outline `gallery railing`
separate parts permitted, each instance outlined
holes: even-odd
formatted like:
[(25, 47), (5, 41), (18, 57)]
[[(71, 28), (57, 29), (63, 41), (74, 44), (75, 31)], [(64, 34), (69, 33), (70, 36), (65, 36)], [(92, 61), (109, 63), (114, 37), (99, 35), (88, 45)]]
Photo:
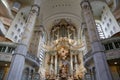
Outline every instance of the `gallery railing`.
[[(0, 61), (6, 61), (11, 62), (12, 54), (14, 54), (15, 50), (15, 49), (17, 46), (17, 44), (6, 42), (0, 42)], [(40, 61), (39, 58), (29, 53), (27, 53), (26, 58), (27, 60), (33, 63), (38, 66), (40, 65)]]
[[(105, 50), (106, 56), (108, 60), (111, 59), (120, 58), (120, 37), (112, 37), (114, 38), (110, 38), (102, 40), (101, 41), (101, 42)], [(90, 60), (92, 57), (92, 50), (89, 51), (89, 52), (84, 55), (83, 60), (86, 61)]]

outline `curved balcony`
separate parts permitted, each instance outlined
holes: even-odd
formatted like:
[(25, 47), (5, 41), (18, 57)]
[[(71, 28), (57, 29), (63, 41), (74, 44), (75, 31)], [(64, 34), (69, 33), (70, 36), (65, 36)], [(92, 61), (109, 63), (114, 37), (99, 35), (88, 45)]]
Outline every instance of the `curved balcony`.
[(34, 65), (34, 66), (38, 66), (39, 67), (40, 66), (40, 62), (39, 58), (38, 58), (35, 56), (28, 53), (27, 52), (26, 59), (26, 60)]
[(0, 61), (4, 61), (11, 62), (12, 54), (14, 52), (16, 45), (15, 45), (12, 43), (0, 42)]
[[(17, 46), (16, 44), (12, 43), (4, 42), (0, 42), (0, 61), (12, 62), (11, 61), (12, 55), (14, 53), (15, 49)], [(26, 61), (30, 63), (35, 66), (39, 67), (40, 66), (40, 62), (39, 58), (35, 57), (37, 56), (32, 55), (29, 53), (27, 53), (26, 57)]]
[(112, 37), (114, 38), (110, 38), (102, 40), (102, 43), (105, 49), (105, 53), (106, 53), (107, 60), (113, 59), (117, 59), (120, 58), (120, 37)]
[(84, 62), (84, 66), (87, 67), (92, 64), (93, 64), (93, 60), (92, 51), (91, 49), (87, 54), (85, 54), (83, 58)]
[[(114, 38), (110, 38), (102, 40), (101, 43), (102, 43), (104, 48), (105, 48), (105, 52), (107, 59), (107, 60), (116, 59), (120, 58), (120, 37), (112, 37)], [(86, 54), (85, 54), (83, 58), (84, 62), (84, 65), (87, 66), (91, 63), (91, 61), (93, 61), (93, 59), (92, 50), (90, 51)], [(92, 62), (92, 63), (93, 63), (93, 62)]]

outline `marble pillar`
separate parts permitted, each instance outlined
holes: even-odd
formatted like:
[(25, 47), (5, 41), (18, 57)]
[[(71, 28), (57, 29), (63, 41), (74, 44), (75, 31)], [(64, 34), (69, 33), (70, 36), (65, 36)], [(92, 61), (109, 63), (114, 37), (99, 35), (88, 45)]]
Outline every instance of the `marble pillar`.
[(55, 75), (57, 75), (57, 53), (55, 56)]
[(92, 51), (94, 61), (95, 69), (96, 67), (97, 80), (112, 80), (112, 79), (109, 68), (107, 62), (104, 51), (103, 47), (100, 41), (99, 42), (98, 34), (96, 29), (96, 25), (93, 15), (91, 7), (89, 2), (87, 1), (89, 0), (85, 0), (81, 2), (81, 6), (83, 13), (84, 18), (87, 26), (88, 32), (88, 33), (90, 40)]
[(77, 55), (75, 55), (75, 70), (77, 70)]
[(25, 58), (27, 52), (27, 48), (26, 45), (22, 44), (19, 44), (15, 51), (15, 53), (13, 55), (11, 63), (9, 72), (6, 80), (21, 80), (22, 74), (24, 68)]
[(53, 72), (53, 55), (51, 55), (51, 59), (50, 66), (50, 71), (52, 75)]
[(22, 76), (23, 68), (24, 70), (25, 57), (27, 53), (30, 42), (30, 41), (32, 34), (35, 22), (36, 22), (36, 19), (39, 12), (39, 6), (35, 4), (35, 5), (32, 6), (29, 14), (27, 22), (25, 28), (26, 28), (25, 31), (23, 38), (22, 36), (23, 40), (22, 38), (22, 44), (18, 44), (17, 48), (16, 49), (14, 54), (13, 55), (11, 63), (9, 72), (6, 80), (21, 80)]
[(73, 74), (73, 56), (74, 55), (70, 54), (70, 62), (71, 70), (71, 74)]

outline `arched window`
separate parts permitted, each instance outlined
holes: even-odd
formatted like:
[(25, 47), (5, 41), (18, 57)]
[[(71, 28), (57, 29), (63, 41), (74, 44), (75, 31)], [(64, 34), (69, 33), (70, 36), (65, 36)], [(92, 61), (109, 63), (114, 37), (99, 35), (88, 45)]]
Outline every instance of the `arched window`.
[[(96, 22), (96, 25), (97, 29), (100, 39), (104, 39), (105, 37), (102, 26), (100, 23)], [(106, 27), (105, 30), (107, 30)]]

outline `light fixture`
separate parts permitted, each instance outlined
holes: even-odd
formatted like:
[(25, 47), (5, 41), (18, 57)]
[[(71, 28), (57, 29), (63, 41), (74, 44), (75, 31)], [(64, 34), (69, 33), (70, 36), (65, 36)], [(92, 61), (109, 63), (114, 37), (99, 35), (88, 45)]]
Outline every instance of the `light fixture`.
[(117, 64), (117, 62), (114, 62), (114, 64)]
[(6, 67), (8, 64), (5, 64)]

